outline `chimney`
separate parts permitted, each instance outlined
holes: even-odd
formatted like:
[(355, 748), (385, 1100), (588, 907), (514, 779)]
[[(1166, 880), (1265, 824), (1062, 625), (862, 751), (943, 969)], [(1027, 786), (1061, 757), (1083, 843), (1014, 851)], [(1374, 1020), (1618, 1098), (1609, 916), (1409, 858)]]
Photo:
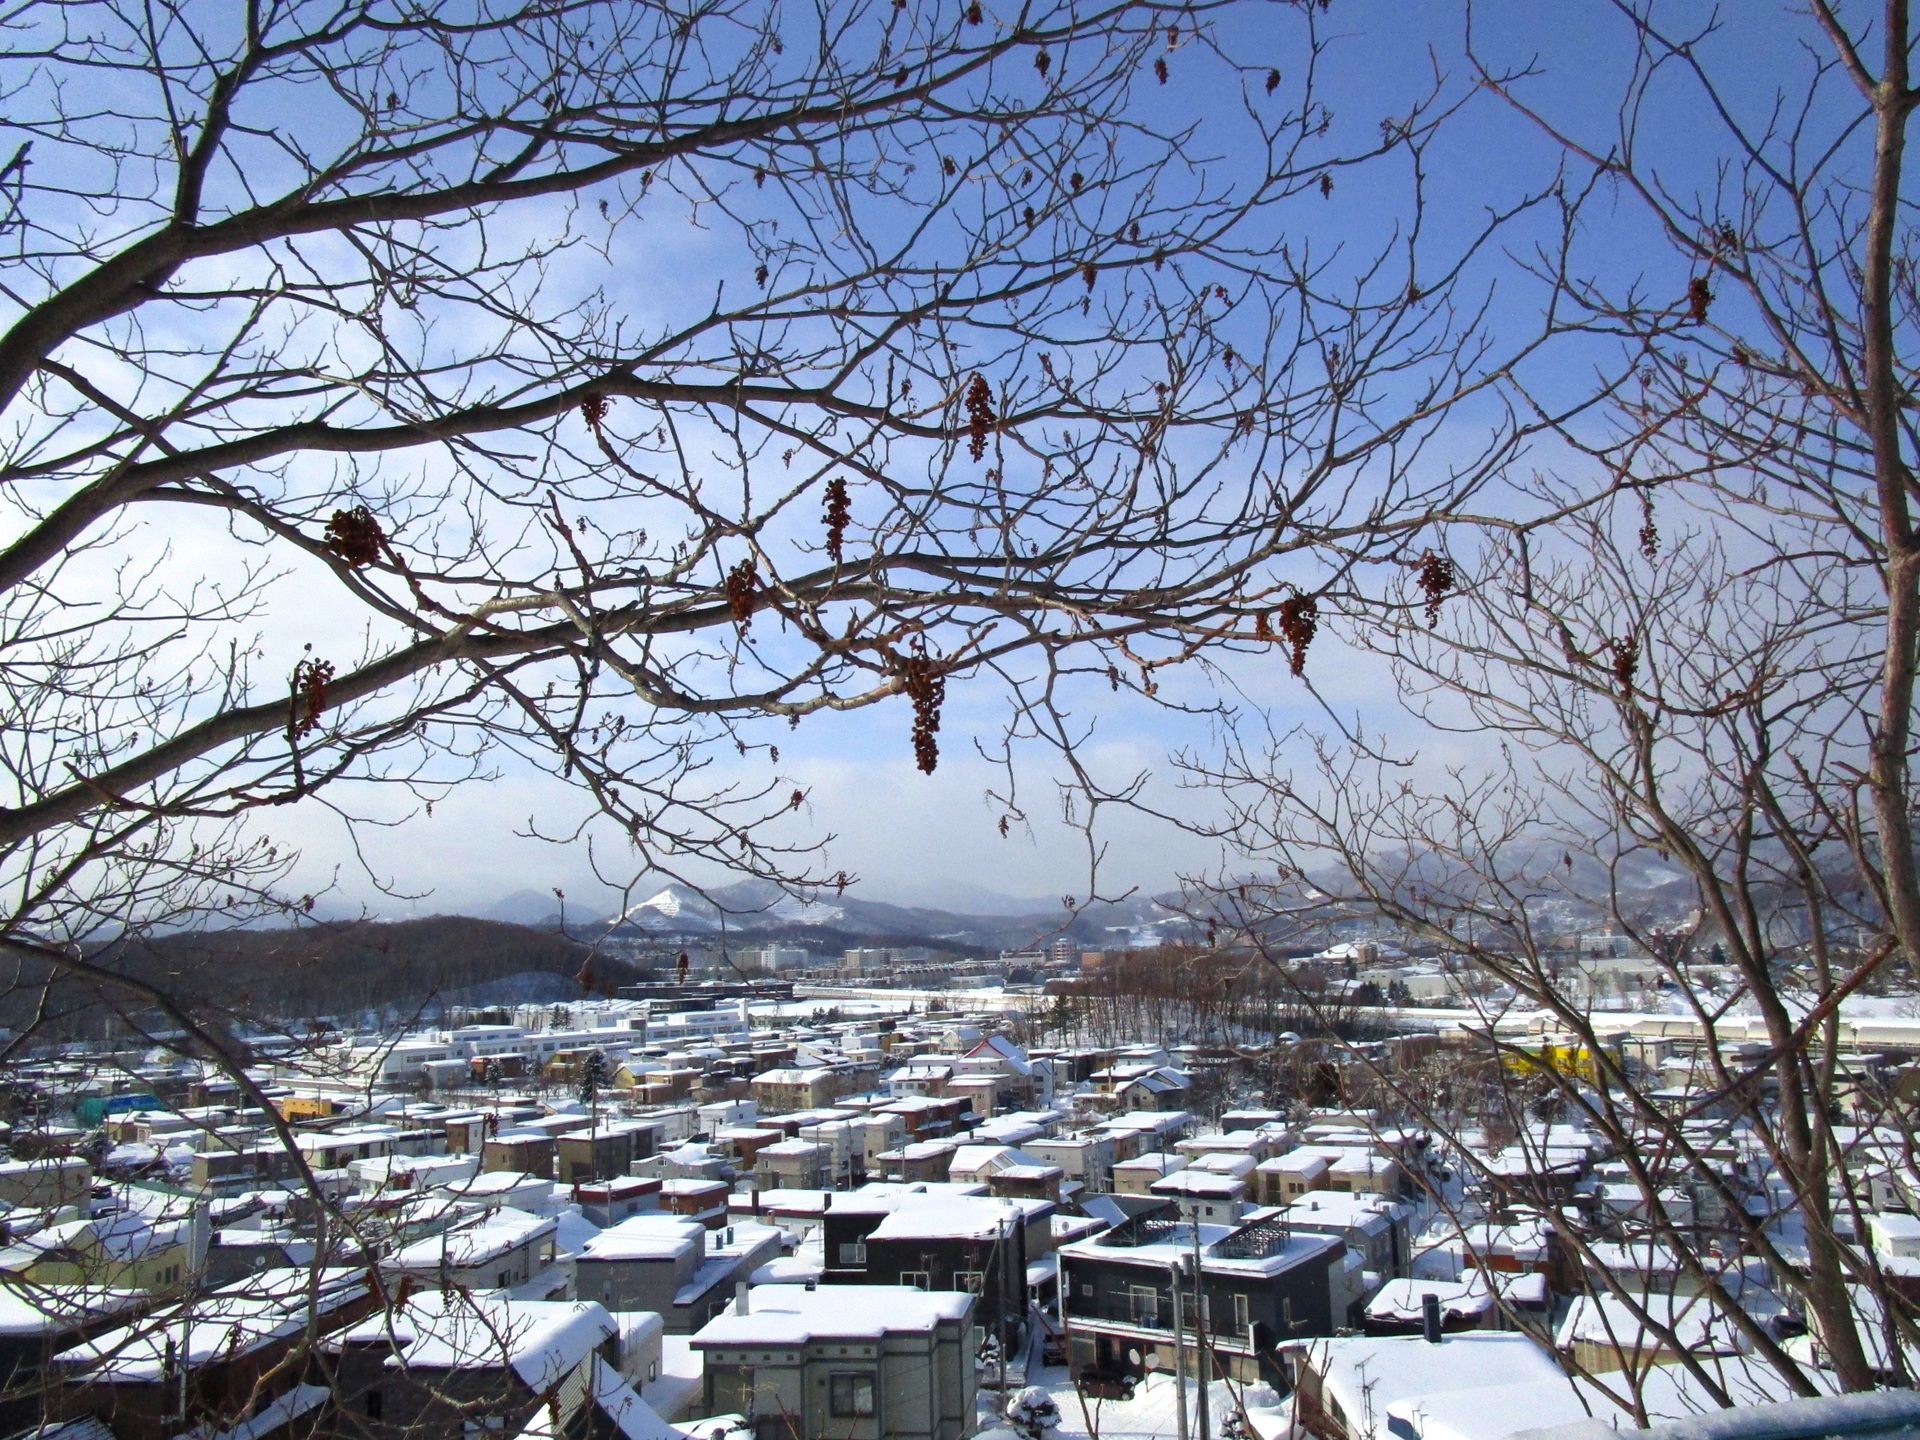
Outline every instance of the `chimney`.
[[(736, 1283), (735, 1306), (735, 1315), (746, 1316), (750, 1314), (750, 1284), (743, 1280)], [(1434, 1334), (1428, 1338), (1437, 1338), (1437, 1320), (1434, 1320)], [(1437, 1301), (1433, 1312), (1437, 1317)]]
[(1423, 1335), (1426, 1341), (1435, 1345), (1442, 1343), (1442, 1326), (1440, 1301), (1438, 1295), (1430, 1291), (1422, 1296)]

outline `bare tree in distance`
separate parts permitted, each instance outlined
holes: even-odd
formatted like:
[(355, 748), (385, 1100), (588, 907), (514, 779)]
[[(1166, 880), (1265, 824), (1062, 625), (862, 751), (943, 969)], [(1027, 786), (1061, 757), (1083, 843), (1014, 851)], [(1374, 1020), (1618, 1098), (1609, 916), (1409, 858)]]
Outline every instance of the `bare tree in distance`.
[[(1807, 8), (1797, 72), (1780, 89), (1754, 87), (1717, 32), (1780, 19), (1635, 2), (1611, 8), (1632, 65), (1616, 127), (1582, 126), (1533, 73), (1501, 68), (1486, 32), (1470, 37), (1481, 82), (1548, 138), (1569, 165), (1567, 247), (1541, 265), (1556, 280), (1563, 319), (1616, 350), (1603, 408), (1556, 430), (1563, 458), (1512, 485), (1531, 520), (1451, 531), (1448, 554), (1410, 578), (1400, 609), (1342, 615), (1347, 640), (1390, 661), (1407, 704), (1426, 726), (1476, 735), (1481, 760), (1412, 779), (1403, 746), (1353, 730), (1328, 738), (1249, 726), (1192, 777), (1230, 797), (1229, 833), (1261, 878), (1216, 890), (1249, 930), (1314, 913), (1371, 913), (1501, 989), (1472, 1003), (1487, 1045), (1529, 1075), (1526, 1104), (1551, 1098), (1634, 1165), (1642, 1237), (1659, 1244), (1760, 1358), (1803, 1394), (1815, 1381), (1730, 1277), (1761, 1259), (1844, 1389), (1904, 1379), (1914, 1317), (1863, 1240), (1876, 1184), (1911, 1189), (1911, 1124), (1893, 1097), (1862, 1084), (1838, 1023), (1844, 1001), (1920, 952), (1911, 810), (1911, 733), (1920, 569), (1913, 524), (1915, 436), (1907, 419), (1915, 319), (1904, 163), (1913, 33), (1907, 4)], [(1622, 1047), (1610, 1017), (1568, 977), (1567, 927), (1610, 922), (1660, 969), (1693, 1031), (1697, 1100), (1677, 1107)], [(1704, 1152), (1699, 1126), (1721, 1106), (1744, 1117), (1779, 1188), (1736, 1185)], [(1591, 1069), (1538, 1065), (1538, 1040), (1515, 1041), (1515, 1003), (1590, 1059)], [(1703, 1231), (1672, 1208), (1675, 1181), (1704, 1188), (1721, 1217)], [(1690, 903), (1678, 920), (1647, 901), (1648, 876), (1675, 879)], [(1765, 1040), (1743, 1050), (1724, 1032), (1757, 1016)]]

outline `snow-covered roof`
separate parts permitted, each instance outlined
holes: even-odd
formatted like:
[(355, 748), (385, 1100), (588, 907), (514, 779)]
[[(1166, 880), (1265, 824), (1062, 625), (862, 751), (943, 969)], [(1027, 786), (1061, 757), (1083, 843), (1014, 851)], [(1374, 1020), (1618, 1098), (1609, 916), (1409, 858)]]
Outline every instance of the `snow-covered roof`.
[[(1594, 1427), (1592, 1436), (1623, 1434), (1653, 1440), (1612, 1396), (1624, 1394), (1621, 1385), (1604, 1386), (1589, 1380), (1558, 1376), (1401, 1399), (1388, 1406), (1398, 1434), (1417, 1440), (1501, 1440), (1505, 1437), (1540, 1436), (1564, 1426)], [(1771, 1433), (1759, 1428), (1751, 1407), (1791, 1399), (1793, 1392), (1773, 1368), (1739, 1357), (1702, 1356), (1699, 1362), (1740, 1408), (1719, 1412), (1715, 1401), (1683, 1365), (1653, 1365), (1642, 1372), (1637, 1383), (1650, 1422), (1664, 1431), (1663, 1423), (1720, 1417), (1732, 1423), (1731, 1435), (1754, 1436)], [(1794, 1436), (1833, 1433), (1818, 1424), (1792, 1430)], [(1810, 1371), (1817, 1385), (1825, 1378), (1819, 1371)], [(1901, 1393), (1913, 1404), (1912, 1392)]]
[(692, 1253), (703, 1253), (708, 1230), (701, 1222), (665, 1214), (645, 1214), (632, 1217), (595, 1235), (577, 1255), (584, 1261), (671, 1261)]
[(489, 1262), (516, 1249), (557, 1233), (557, 1221), (508, 1208), (490, 1213), (479, 1222), (418, 1240), (390, 1256), (384, 1263), (391, 1269), (418, 1271), (468, 1267)]
[(1321, 1374), (1323, 1395), (1339, 1404), (1351, 1440), (1390, 1440), (1389, 1408), (1399, 1401), (1455, 1393), (1477, 1392), (1523, 1382), (1566, 1385), (1563, 1373), (1546, 1351), (1526, 1334), (1472, 1330), (1445, 1336), (1438, 1345), (1419, 1337), (1349, 1337), (1314, 1340), (1302, 1346), (1307, 1365)]
[(692, 1340), (695, 1348), (805, 1344), (816, 1339), (878, 1339), (890, 1332), (923, 1332), (943, 1321), (964, 1322), (972, 1310), (975, 1297), (963, 1292), (925, 1292), (898, 1286), (832, 1285), (810, 1290), (801, 1285), (766, 1285), (750, 1290), (748, 1315), (737, 1315), (732, 1308), (708, 1323)]
[(1564, 1349), (1578, 1342), (1618, 1348), (1627, 1353), (1642, 1352), (1649, 1356), (1664, 1344), (1656, 1332), (1646, 1327), (1635, 1312), (1635, 1306), (1672, 1333), (1689, 1352), (1736, 1353), (1749, 1347), (1729, 1319), (1704, 1297), (1653, 1292), (1633, 1295), (1633, 1307), (1612, 1294), (1576, 1296), (1555, 1334), (1555, 1345)]
[(390, 1315), (376, 1314), (339, 1337), (340, 1344), (395, 1342), (395, 1353), (385, 1361), (389, 1368), (450, 1370), (510, 1367), (533, 1390), (541, 1393), (574, 1371), (597, 1346), (617, 1336), (618, 1328), (606, 1308), (594, 1302), (521, 1301), (449, 1291), (425, 1291), (411, 1297)]
[(1153, 1182), (1150, 1188), (1153, 1194), (1165, 1196), (1190, 1196), (1198, 1198), (1226, 1200), (1243, 1198), (1247, 1192), (1247, 1184), (1237, 1176), (1209, 1170), (1186, 1168)]
[(1008, 1228), (1024, 1224), (1024, 1213), (1017, 1201), (977, 1196), (904, 1196), (869, 1237), (876, 1240), (903, 1239), (935, 1240), (939, 1239), (992, 1240)]
[[(1275, 1213), (1267, 1210), (1242, 1219), (1239, 1225), (1198, 1223), (1203, 1270), (1213, 1274), (1270, 1277), (1329, 1255), (1343, 1256), (1346, 1252), (1342, 1239), (1332, 1235), (1278, 1232), (1256, 1249), (1264, 1253), (1233, 1255), (1221, 1253), (1221, 1242), (1251, 1231), (1252, 1224)], [(1082, 1258), (1107, 1264), (1141, 1265), (1163, 1273), (1169, 1265), (1185, 1261), (1192, 1251), (1194, 1226), (1184, 1222), (1170, 1224), (1145, 1244), (1114, 1243), (1116, 1233), (1126, 1235), (1123, 1227), (1058, 1247), (1063, 1260)]]
[(28, 1284), (12, 1281), (0, 1285), (0, 1336), (50, 1335), (128, 1309), (149, 1300), (146, 1292), (93, 1286)]
[(1494, 1307), (1494, 1297), (1483, 1276), (1477, 1272), (1462, 1281), (1396, 1278), (1387, 1280), (1366, 1305), (1368, 1319), (1403, 1323), (1420, 1321), (1423, 1317), (1425, 1296), (1432, 1295), (1438, 1300), (1443, 1314), (1463, 1318), (1484, 1315)]
[(53, 1363), (103, 1383), (158, 1383), (177, 1356), (191, 1366), (243, 1353), (305, 1329), (313, 1312), (325, 1314), (366, 1295), (365, 1271), (352, 1269), (304, 1270), (266, 1270), (245, 1281), (248, 1294), (220, 1291), (168, 1307), (132, 1324), (104, 1332), (55, 1356)]

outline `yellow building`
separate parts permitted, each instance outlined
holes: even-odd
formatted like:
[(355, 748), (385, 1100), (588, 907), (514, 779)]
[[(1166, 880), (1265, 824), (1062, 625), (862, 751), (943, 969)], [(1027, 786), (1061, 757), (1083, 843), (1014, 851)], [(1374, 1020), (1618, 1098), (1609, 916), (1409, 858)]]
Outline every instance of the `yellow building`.
[(162, 1293), (178, 1290), (190, 1277), (192, 1250), (192, 1224), (186, 1220), (150, 1224), (138, 1216), (123, 1213), (96, 1219), (72, 1221), (43, 1229), (0, 1251), (0, 1274), (16, 1276), (36, 1285), (79, 1285)]
[(290, 1095), (274, 1100), (275, 1107), (284, 1119), (291, 1121), (331, 1118), (336, 1112), (336, 1104), (331, 1098), (315, 1095)]

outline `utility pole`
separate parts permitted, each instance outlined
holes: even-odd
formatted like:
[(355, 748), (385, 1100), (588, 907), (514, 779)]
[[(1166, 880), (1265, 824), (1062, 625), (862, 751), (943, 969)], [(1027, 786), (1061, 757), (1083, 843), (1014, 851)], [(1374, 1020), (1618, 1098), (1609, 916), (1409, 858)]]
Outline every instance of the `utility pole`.
[(1180, 1286), (1180, 1259), (1176, 1256), (1169, 1271), (1175, 1350), (1175, 1373), (1178, 1440), (1189, 1440), (1185, 1376), (1185, 1353)]
[(1198, 1380), (1197, 1413), (1199, 1440), (1210, 1440), (1209, 1387), (1212, 1377), (1212, 1367), (1205, 1334), (1207, 1317), (1200, 1245), (1200, 1222), (1196, 1219), (1191, 1223), (1192, 1247), (1192, 1290), (1194, 1297), (1195, 1366)]

